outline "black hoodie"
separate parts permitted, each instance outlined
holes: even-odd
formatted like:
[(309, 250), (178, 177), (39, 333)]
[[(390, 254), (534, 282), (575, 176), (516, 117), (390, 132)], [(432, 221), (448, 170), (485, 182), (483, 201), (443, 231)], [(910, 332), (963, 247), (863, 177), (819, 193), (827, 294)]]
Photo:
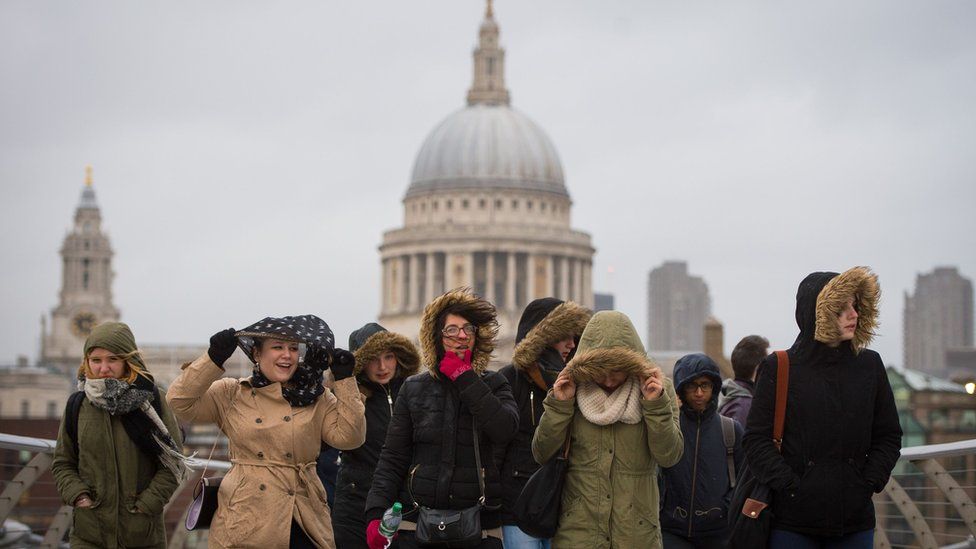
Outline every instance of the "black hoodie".
[[(801, 332), (789, 350), (790, 374), (782, 454), (771, 443), (777, 372), (775, 355), (768, 356), (760, 366), (755, 394), (743, 443), (749, 468), (774, 490), (773, 504), (774, 528), (820, 536), (839, 536), (875, 528), (875, 517), (871, 494), (882, 491), (899, 456), (902, 432), (884, 364), (877, 352), (864, 349), (877, 323), (878, 290), (876, 277), (867, 268), (856, 267), (842, 274), (818, 272), (808, 275), (800, 284), (797, 295), (796, 319)], [(852, 296), (858, 302), (859, 318), (855, 339), (832, 347), (824, 343), (837, 333), (836, 316)]]

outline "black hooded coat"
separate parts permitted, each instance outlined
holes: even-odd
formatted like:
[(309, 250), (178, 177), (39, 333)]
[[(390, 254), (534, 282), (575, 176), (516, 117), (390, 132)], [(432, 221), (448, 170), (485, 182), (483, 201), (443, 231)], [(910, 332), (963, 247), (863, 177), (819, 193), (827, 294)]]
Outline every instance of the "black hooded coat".
[[(777, 370), (775, 354), (767, 357), (760, 366), (755, 394), (743, 442), (749, 468), (773, 489), (773, 528), (814, 536), (839, 536), (875, 528), (875, 516), (871, 493), (882, 491), (899, 456), (902, 432), (885, 367), (878, 353), (863, 348), (870, 339), (877, 320), (878, 291), (876, 278), (867, 268), (854, 268), (842, 274), (814, 272), (801, 281), (797, 295), (796, 319), (801, 332), (789, 351), (790, 369), (782, 454), (776, 451), (772, 438)], [(836, 328), (837, 314), (852, 296), (859, 310), (858, 328), (853, 341), (844, 341), (834, 348), (823, 343)]]
[[(495, 448), (495, 458), (501, 474), (503, 504), (501, 510), (502, 524), (515, 525), (516, 521), (509, 511), (514, 505), (526, 482), (539, 467), (532, 455), (531, 443), (543, 411), (542, 403), (560, 371), (564, 368), (565, 364), (561, 356), (551, 345), (569, 337), (578, 339), (591, 315), (590, 311), (576, 304), (549, 297), (535, 300), (528, 305), (521, 316), (516, 335), (516, 347), (513, 356), (513, 363), (502, 368), (499, 372), (508, 380), (519, 411), (519, 428), (514, 438), (506, 445)], [(536, 365), (546, 386), (542, 388), (533, 381), (526, 370)]]
[[(423, 362), (428, 371), (409, 377), (401, 387), (366, 502), (366, 522), (381, 518), (384, 511), (396, 501), (403, 503), (404, 521), (416, 521), (416, 507), (423, 506), (436, 509), (462, 509), (479, 504), (480, 491), (472, 430), (479, 430), (479, 454), (485, 481), (485, 505), (480, 512), (482, 529), (489, 530), (500, 526), (497, 509), (501, 502), (498, 472), (492, 457), (492, 446), (507, 443), (517, 430), (518, 416), (508, 383), (501, 375), (487, 370), (498, 329), (493, 306), (465, 290), (453, 290), (433, 300), (425, 309), (421, 322), (420, 339)], [(438, 369), (443, 350), (438, 350), (437, 341), (441, 336), (437, 320), (446, 310), (452, 310), (477, 326), (477, 336), (470, 370), (461, 374), (453, 382)], [(474, 320), (480, 317), (491, 320), (479, 323)]]
[[(395, 403), (405, 379), (419, 370), (419, 355), (415, 347), (406, 337), (386, 330), (377, 323), (369, 323), (351, 334), (349, 338), (349, 350), (353, 352), (356, 359), (354, 374), (365, 401), (366, 437), (364, 444), (356, 449), (342, 452), (336, 487), (335, 501), (332, 518), (337, 547), (344, 549), (367, 548), (365, 533), (365, 508), (366, 500), (385, 439)], [(363, 370), (371, 360), (379, 357), (388, 350), (397, 356), (396, 375), (384, 385), (371, 381)], [(391, 547), (398, 547), (395, 541)]]

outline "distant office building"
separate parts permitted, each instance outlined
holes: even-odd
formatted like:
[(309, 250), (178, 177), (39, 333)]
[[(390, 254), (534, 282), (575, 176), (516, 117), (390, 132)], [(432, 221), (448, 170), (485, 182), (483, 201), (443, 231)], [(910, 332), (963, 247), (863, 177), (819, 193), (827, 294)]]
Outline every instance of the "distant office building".
[(704, 351), (704, 327), (710, 312), (710, 299), (707, 286), (702, 278), (689, 275), (686, 261), (669, 261), (651, 271), (648, 278), (648, 334), (647, 341), (651, 352), (657, 352), (667, 350)]
[(946, 353), (949, 349), (973, 348), (974, 339), (973, 310), (974, 306), (972, 281), (959, 274), (955, 267), (938, 267), (931, 273), (917, 275), (914, 295), (905, 294), (904, 327), (904, 366), (941, 377), (949, 377)]
[(607, 293), (594, 293), (594, 305), (593, 312), (604, 311), (610, 311), (614, 310), (614, 295)]

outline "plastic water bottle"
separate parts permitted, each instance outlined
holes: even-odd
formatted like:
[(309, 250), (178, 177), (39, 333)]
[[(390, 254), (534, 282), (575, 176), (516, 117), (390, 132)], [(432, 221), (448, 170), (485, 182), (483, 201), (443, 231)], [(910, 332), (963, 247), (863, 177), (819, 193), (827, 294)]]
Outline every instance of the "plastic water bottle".
[(379, 526), (379, 533), (388, 539), (387, 548), (391, 544), (394, 536), (400, 526), (402, 519), (402, 506), (399, 502), (395, 502), (391, 507), (385, 511)]

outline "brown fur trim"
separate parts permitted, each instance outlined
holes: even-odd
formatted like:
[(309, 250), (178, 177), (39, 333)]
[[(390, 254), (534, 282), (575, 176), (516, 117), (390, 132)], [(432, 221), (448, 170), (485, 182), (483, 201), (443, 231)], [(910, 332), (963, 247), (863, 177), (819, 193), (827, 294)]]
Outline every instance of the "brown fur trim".
[(645, 355), (625, 347), (607, 347), (592, 349), (576, 355), (566, 366), (576, 383), (580, 383), (592, 381), (605, 373), (613, 371), (620, 371), (630, 374), (645, 377), (658, 367)]
[(855, 353), (865, 348), (871, 341), (879, 324), (879, 312), (880, 290), (877, 276), (867, 267), (854, 267), (831, 279), (818, 295), (816, 303), (816, 320), (815, 339), (823, 343), (830, 344), (840, 340), (840, 332), (836, 319), (846, 305), (847, 300), (853, 297), (858, 303), (858, 319), (856, 331), (851, 343)]
[(353, 353), (356, 360), (353, 375), (358, 375), (369, 362), (388, 351), (393, 352), (396, 356), (399, 365), (397, 375), (405, 377), (415, 374), (419, 370), (420, 362), (420, 357), (416, 347), (409, 339), (400, 334), (388, 331), (374, 333)]
[(516, 368), (522, 370), (535, 363), (540, 355), (546, 347), (569, 337), (579, 337), (582, 333), (593, 313), (588, 309), (573, 302), (568, 301), (559, 305), (554, 309), (529, 331), (526, 335), (515, 347), (512, 362)]
[(491, 321), (478, 327), (475, 347), (472, 351), (472, 368), (479, 374), (486, 370), (491, 359), (499, 327), (496, 318), (496, 312), (494, 306), (489, 302), (473, 294), (469, 288), (456, 288), (436, 298), (425, 307), (421, 320), (419, 337), (424, 363), (432, 376), (437, 377), (438, 367), (436, 354), (436, 339), (442, 336), (438, 333), (434, 333), (438, 317), (448, 307), (456, 304), (472, 312), (477, 311), (481, 315), (490, 317)]

